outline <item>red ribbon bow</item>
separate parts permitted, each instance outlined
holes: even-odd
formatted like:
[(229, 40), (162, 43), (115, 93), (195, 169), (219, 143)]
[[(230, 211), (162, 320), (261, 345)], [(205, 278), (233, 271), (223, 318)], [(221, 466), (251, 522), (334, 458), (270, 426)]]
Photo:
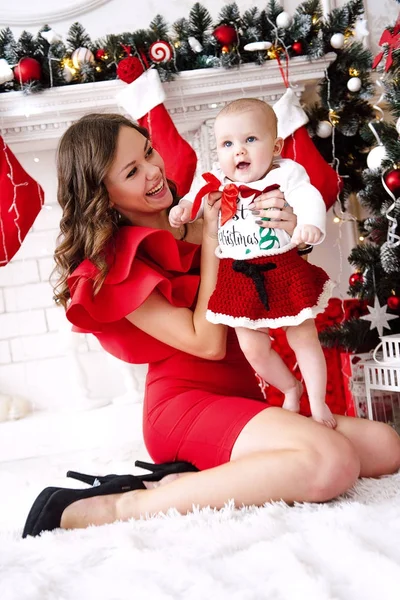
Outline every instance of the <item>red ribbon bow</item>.
[[(232, 183), (225, 185), (222, 191), (221, 204), (221, 225), (223, 225), (236, 214), (237, 206), (237, 201), (239, 194), (244, 198), (254, 195), (254, 198), (268, 191), (279, 188), (276, 184), (268, 186), (263, 190), (256, 190), (244, 185), (237, 186)], [(220, 191), (221, 183), (218, 178), (211, 173), (206, 172), (202, 176), (207, 183), (197, 192), (193, 205), (190, 219), (194, 220), (200, 208), (203, 197), (212, 192)]]
[[(383, 33), (379, 42), (380, 47), (387, 43), (388, 49), (388, 53), (386, 58), (385, 67), (385, 73), (389, 70), (392, 65), (393, 61), (393, 51), (400, 48), (400, 16), (396, 22), (392, 33), (390, 30), (386, 29)], [(375, 69), (381, 61), (385, 53), (385, 49), (374, 58), (374, 60), (372, 64), (372, 68)]]

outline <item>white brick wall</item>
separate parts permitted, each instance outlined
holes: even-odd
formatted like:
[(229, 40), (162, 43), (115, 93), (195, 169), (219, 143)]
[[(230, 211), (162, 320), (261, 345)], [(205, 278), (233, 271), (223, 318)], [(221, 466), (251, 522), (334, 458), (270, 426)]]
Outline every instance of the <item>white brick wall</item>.
[[(54, 267), (53, 256), (61, 212), (56, 200), (55, 151), (43, 151), (38, 153), (17, 154), (17, 158), (28, 172), (41, 184), (45, 191), (45, 205), (20, 249), (9, 264), (0, 268), (0, 393), (23, 395), (30, 400), (35, 409), (78, 409), (90, 406), (90, 402), (105, 398), (110, 400), (123, 396), (127, 388), (131, 390), (136, 387), (140, 393), (135, 396), (143, 395), (143, 384), (146, 370), (144, 366), (128, 366), (110, 358), (103, 350), (94, 337), (72, 333), (63, 309), (54, 304), (53, 291), (48, 279)], [(33, 162), (34, 156), (40, 158), (39, 162)], [(130, 381), (129, 372), (133, 375)]]

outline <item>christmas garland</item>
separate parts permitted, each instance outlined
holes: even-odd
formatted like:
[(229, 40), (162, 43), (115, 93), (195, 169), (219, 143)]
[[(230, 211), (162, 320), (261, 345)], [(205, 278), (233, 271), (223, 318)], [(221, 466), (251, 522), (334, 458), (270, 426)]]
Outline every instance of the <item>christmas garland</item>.
[[(93, 42), (83, 27), (78, 22), (71, 25), (65, 42), (47, 25), (40, 30), (36, 37), (24, 30), (17, 42), (9, 28), (0, 30), (0, 92), (20, 90), (31, 92), (55, 86), (107, 80), (126, 77), (135, 66), (129, 58), (136, 57), (146, 69), (150, 66), (157, 68), (162, 81), (170, 80), (181, 71), (204, 68), (231, 67), (250, 62), (261, 65), (270, 60), (288, 60), (292, 56), (303, 55), (316, 59), (333, 50), (343, 54), (355, 39), (360, 41), (366, 34), (365, 21), (357, 19), (364, 13), (362, 0), (351, 0), (343, 9), (336, 9), (323, 20), (319, 0), (309, 0), (299, 5), (292, 16), (283, 10), (276, 0), (270, 0), (264, 10), (254, 7), (240, 15), (236, 2), (225, 6), (214, 23), (207, 9), (198, 2), (193, 6), (187, 18), (181, 18), (169, 27), (163, 16), (157, 15), (146, 30), (109, 35)], [(352, 82), (351, 91), (359, 91), (364, 82), (362, 74), (359, 82)]]
[[(261, 67), (268, 61), (277, 61), (286, 85), (290, 86), (290, 59), (294, 56), (303, 55), (315, 60), (334, 50), (338, 57), (329, 67), (319, 89), (320, 101), (316, 106), (308, 107), (309, 131), (315, 138), (318, 148), (329, 164), (339, 160), (341, 165), (340, 174), (344, 176), (343, 204), (349, 192), (361, 188), (361, 172), (365, 165), (365, 153), (371, 143), (363, 138), (362, 131), (363, 125), (373, 118), (373, 110), (367, 100), (373, 89), (370, 79), (372, 56), (363, 48), (362, 41), (367, 34), (366, 22), (362, 17), (364, 9), (362, 0), (350, 0), (346, 5), (324, 17), (318, 0), (308, 0), (299, 5), (292, 15), (282, 9), (276, 0), (270, 0), (264, 9), (253, 7), (241, 15), (236, 2), (225, 6), (214, 23), (209, 11), (199, 3), (194, 4), (188, 15), (169, 26), (163, 16), (157, 15), (147, 29), (110, 35), (93, 42), (83, 27), (78, 22), (70, 26), (65, 42), (48, 26), (44, 26), (35, 37), (27, 32), (23, 32), (17, 42), (9, 28), (0, 31), (0, 92), (21, 91), (32, 93), (46, 88), (90, 82), (119, 79), (129, 83), (147, 68), (157, 68), (162, 81), (172, 80), (182, 71), (217, 67), (234, 68), (246, 63), (256, 63)], [(351, 135), (353, 151), (349, 153), (348, 139)], [(335, 152), (332, 142), (335, 130)]]

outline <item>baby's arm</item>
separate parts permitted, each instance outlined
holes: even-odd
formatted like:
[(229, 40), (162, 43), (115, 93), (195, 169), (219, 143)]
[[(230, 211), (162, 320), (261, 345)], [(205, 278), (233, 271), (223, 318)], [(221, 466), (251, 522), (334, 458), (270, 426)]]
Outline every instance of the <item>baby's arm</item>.
[(291, 168), (291, 175), (288, 181), (288, 187), (285, 191), (285, 198), (294, 211), (297, 217), (297, 225), (292, 236), (292, 243), (297, 244), (303, 243), (315, 245), (322, 242), (325, 237), (326, 219), (326, 208), (322, 197), (318, 190), (311, 184), (308, 176), (304, 168), (293, 161)]
[(179, 227), (180, 225), (188, 223), (191, 219), (191, 214), (193, 203), (184, 198), (179, 202), (179, 204), (171, 208), (169, 215), (169, 222), (172, 227)]
[(302, 243), (314, 245), (321, 241), (324, 236), (322, 231), (317, 227), (313, 225), (303, 224), (305, 225), (297, 225), (294, 231), (291, 239), (292, 243), (298, 245)]

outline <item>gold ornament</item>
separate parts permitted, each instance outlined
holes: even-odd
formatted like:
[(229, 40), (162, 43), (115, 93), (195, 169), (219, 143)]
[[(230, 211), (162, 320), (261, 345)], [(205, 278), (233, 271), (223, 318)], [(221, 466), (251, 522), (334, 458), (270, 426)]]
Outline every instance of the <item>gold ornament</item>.
[(282, 48), (278, 46), (274, 46), (274, 45), (267, 51), (267, 55), (269, 59), (276, 59), (282, 52)]
[(333, 110), (335, 109), (330, 109), (329, 112), (329, 120), (333, 126), (337, 125), (340, 119), (340, 116)]
[(352, 68), (352, 66), (349, 70), (349, 75), (352, 77), (358, 77), (360, 73), (356, 68)]

